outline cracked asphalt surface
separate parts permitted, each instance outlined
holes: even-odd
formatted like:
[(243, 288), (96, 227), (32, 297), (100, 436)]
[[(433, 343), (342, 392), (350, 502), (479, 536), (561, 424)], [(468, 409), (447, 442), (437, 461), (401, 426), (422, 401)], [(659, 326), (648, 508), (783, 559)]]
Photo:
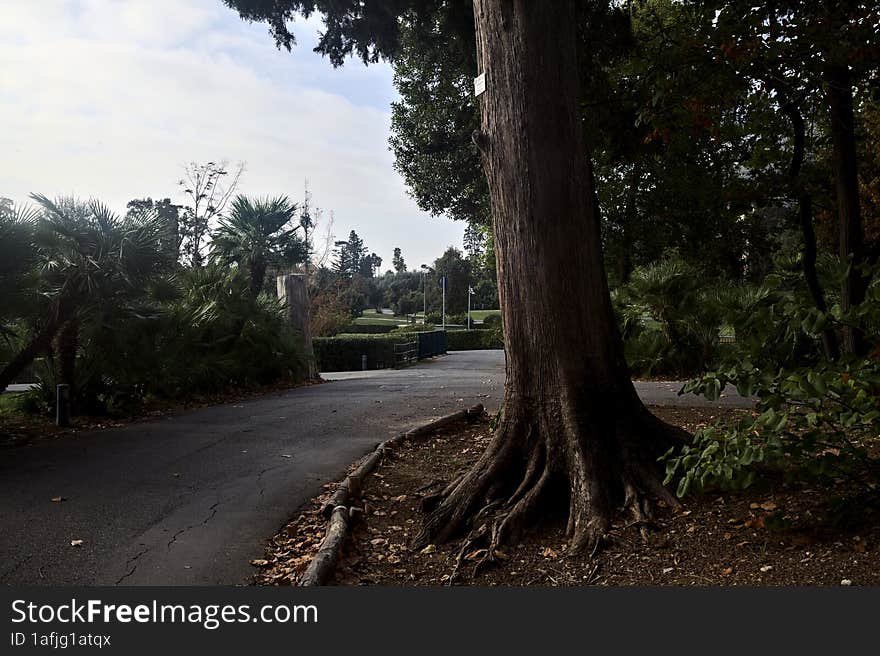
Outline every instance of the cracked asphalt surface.
[[(0, 584), (138, 585), (201, 585), (245, 583), (252, 572), (248, 560), (262, 556), (264, 543), (328, 482), (341, 478), (348, 466), (379, 442), (429, 420), (481, 402), (491, 411), (498, 408), (503, 392), (504, 364), (502, 351), (457, 352), (404, 370), (327, 374), (328, 383), (285, 391), (241, 402), (167, 415), (161, 419), (67, 437), (62, 441), (40, 441), (0, 450)], [(636, 383), (646, 403), (665, 405), (706, 405), (701, 399), (676, 396), (680, 383)], [(732, 395), (721, 400), (724, 405), (748, 405), (748, 401)], [(70, 540), (84, 540), (81, 547), (70, 546)], [(67, 499), (62, 502), (50, 502), (56, 495)]]

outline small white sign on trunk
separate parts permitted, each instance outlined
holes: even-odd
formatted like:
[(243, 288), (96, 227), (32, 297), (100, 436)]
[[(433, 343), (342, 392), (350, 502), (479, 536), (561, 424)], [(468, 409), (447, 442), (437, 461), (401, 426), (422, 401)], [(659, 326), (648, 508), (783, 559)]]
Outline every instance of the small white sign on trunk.
[(474, 78), (474, 93), (475, 97), (479, 97), (483, 93), (485, 92), (486, 86), (485, 73), (481, 73), (478, 77)]

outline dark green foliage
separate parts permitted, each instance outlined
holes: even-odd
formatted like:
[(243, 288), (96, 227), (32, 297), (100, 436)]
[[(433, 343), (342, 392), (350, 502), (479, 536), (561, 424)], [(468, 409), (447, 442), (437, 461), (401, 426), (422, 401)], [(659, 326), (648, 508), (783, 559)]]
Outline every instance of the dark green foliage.
[(407, 267), (399, 247), (395, 247), (393, 253), (393, 258), (392, 263), (395, 273), (402, 273), (406, 271)]
[(437, 216), (443, 215), (474, 224), (490, 225), (490, 217), (487, 185), (480, 166), (479, 153), (471, 138), (473, 131), (479, 128), (479, 114), (477, 102), (473, 95), (473, 78), (476, 74), (472, 52), (463, 52), (455, 47), (455, 37), (442, 33), (442, 22), (427, 28), (404, 23), (399, 53), (394, 62), (394, 82), (402, 100), (392, 104), (391, 148), (395, 155), (395, 167), (402, 175), (420, 208)]
[(504, 349), (503, 339), (499, 331), (495, 330), (456, 330), (458, 331), (447, 331), (447, 347), (449, 351), (475, 350), (488, 349)]
[(718, 294), (728, 286), (721, 280), (707, 281), (695, 268), (674, 254), (653, 266), (638, 269), (633, 275), (630, 284), (616, 291), (613, 300), (625, 342), (626, 354), (631, 371), (636, 375), (654, 376), (661, 374), (685, 375), (703, 371), (715, 359), (723, 319), (725, 312)]
[(441, 257), (435, 260), (432, 272), (428, 274), (426, 288), (428, 299), (428, 308), (436, 312), (440, 311), (442, 300), (442, 290), (439, 280), (441, 276), (446, 276), (447, 280), (446, 289), (446, 315), (466, 312), (468, 303), (468, 288), (472, 282), (472, 269), (470, 261), (462, 256), (462, 252), (450, 246)]
[[(169, 289), (156, 290), (136, 314), (109, 305), (82, 328), (77, 363), (77, 402), (79, 411), (90, 415), (128, 411), (147, 398), (184, 399), (196, 395), (257, 386), (284, 379), (293, 382), (301, 379), (304, 372), (296, 335), (290, 326), (277, 299), (264, 294), (252, 296), (248, 275), (242, 270), (210, 266), (181, 272)], [(47, 407), (52, 407), (57, 371), (50, 358), (41, 371), (41, 392)], [(155, 298), (167, 293), (172, 297), (161, 304)]]
[(393, 57), (399, 49), (401, 28), (406, 22), (404, 18), (425, 29), (436, 28), (444, 35), (454, 36), (460, 43), (456, 46), (462, 53), (474, 53), (474, 48), (472, 3), (468, 0), (222, 0), (226, 5), (238, 11), (243, 20), (267, 22), (278, 47), (291, 48), (296, 41), (288, 26), (298, 16), (308, 17), (318, 12), (324, 19), (324, 25), (316, 51), (328, 56), (335, 66), (342, 65), (347, 57), (355, 56), (368, 63)]
[[(738, 343), (735, 353), (715, 370), (690, 383), (684, 388), (716, 400), (727, 385), (735, 386), (741, 394), (757, 396), (757, 412), (734, 425), (713, 424), (697, 432), (692, 445), (667, 453), (667, 481), (678, 480), (679, 495), (708, 485), (747, 486), (753, 481), (757, 467), (771, 466), (797, 478), (842, 479), (874, 491), (880, 483), (880, 462), (871, 446), (880, 432), (880, 363), (876, 357), (880, 327), (880, 281), (874, 271), (865, 302), (844, 313), (836, 302), (826, 313), (817, 311), (805, 292), (788, 287), (784, 276), (774, 276), (750, 299), (740, 325), (754, 334)], [(843, 326), (858, 326), (871, 338), (872, 355), (866, 358), (852, 356), (830, 361), (823, 358), (820, 342), (823, 329), (841, 330)]]
[(211, 257), (214, 262), (225, 265), (235, 265), (247, 271), (250, 279), (252, 293), (256, 295), (264, 289), (268, 269), (283, 270), (304, 262), (307, 257), (307, 245), (298, 232), (301, 228), (296, 216), (297, 206), (286, 197), (255, 199), (240, 195), (233, 200), (229, 217), (221, 219), (218, 227), (212, 235)]
[(362, 370), (362, 356), (367, 355), (367, 369), (392, 368), (395, 364), (394, 345), (413, 340), (413, 335), (391, 333), (386, 335), (342, 334), (332, 337), (315, 338), (313, 342), (319, 371), (325, 372)]
[(354, 230), (351, 230), (348, 240), (335, 241), (333, 269), (336, 274), (344, 278), (352, 278), (358, 276), (369, 279), (373, 277), (381, 265), (383, 259), (374, 253), (370, 254), (363, 241)]
[(467, 313), (457, 313), (455, 314), (447, 314), (446, 321), (447, 325), (451, 325), (467, 326)]
[(10, 340), (21, 337), (22, 327), (19, 322), (22, 317), (33, 315), (42, 301), (37, 295), (38, 276), (35, 269), (36, 253), (33, 249), (37, 216), (34, 210), (22, 207), (16, 207), (7, 199), (0, 199), (0, 291), (0, 363), (9, 360), (14, 346)]
[(138, 215), (148, 216), (154, 214), (163, 226), (160, 248), (166, 259), (170, 269), (176, 264), (180, 256), (180, 249), (182, 240), (181, 227), (180, 206), (173, 204), (169, 198), (154, 201), (151, 197), (143, 199), (133, 199), (127, 203), (127, 216), (132, 217)]
[[(21, 289), (28, 289), (28, 303), (19, 302), (15, 288), (0, 291), (0, 307), (9, 308), (9, 339), (4, 341), (2, 359), (11, 363), (3, 368), (4, 386), (31, 365), (42, 386), (32, 397), (43, 399), (33, 407), (52, 409), (56, 382), (72, 384), (74, 409), (84, 414), (123, 411), (151, 396), (180, 399), (197, 394), (268, 383), (284, 378), (295, 381), (302, 375), (297, 339), (276, 298), (254, 291), (250, 266), (181, 269), (169, 251), (172, 222), (147, 201), (131, 204), (125, 217), (117, 217), (101, 204), (64, 199), (53, 202), (42, 196), (34, 196), (41, 209), (26, 215), (0, 217), (0, 230), (9, 238), (4, 245), (18, 241), (27, 257), (13, 260), (0, 270), (3, 277), (17, 276)], [(224, 228), (221, 240), (230, 256), (245, 252), (232, 243), (230, 224)]]

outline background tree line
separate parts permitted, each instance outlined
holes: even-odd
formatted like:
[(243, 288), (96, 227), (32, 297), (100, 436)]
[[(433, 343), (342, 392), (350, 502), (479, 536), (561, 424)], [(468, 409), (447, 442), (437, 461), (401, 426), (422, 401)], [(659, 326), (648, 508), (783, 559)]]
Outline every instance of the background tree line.
[(462, 315), (468, 308), (468, 288), (474, 288), (471, 303), (473, 309), (496, 309), (498, 304), (494, 260), (486, 244), (485, 227), (469, 227), (465, 233), (464, 252), (451, 246), (430, 265), (421, 265), (410, 270), (400, 249), (395, 247), (391, 267), (381, 274), (382, 257), (370, 252), (356, 230), (351, 230), (347, 240), (336, 240), (331, 264), (316, 268), (310, 280), (312, 331), (315, 336), (332, 335), (344, 330), (367, 309), (390, 310), (398, 317), (421, 315), (426, 309), (430, 320), (440, 314), (442, 305), (441, 275), (447, 278), (446, 306), (448, 315)]

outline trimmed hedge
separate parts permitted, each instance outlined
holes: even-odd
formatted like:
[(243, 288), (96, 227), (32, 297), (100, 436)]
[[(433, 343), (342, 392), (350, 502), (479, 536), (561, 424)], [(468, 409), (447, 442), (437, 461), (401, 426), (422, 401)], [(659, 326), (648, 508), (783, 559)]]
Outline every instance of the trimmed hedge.
[(472, 350), (485, 349), (503, 349), (503, 341), (499, 331), (494, 331), (475, 329), (471, 330), (447, 331), (447, 350), (452, 351)]
[(352, 323), (342, 328), (338, 334), (386, 334), (394, 331), (397, 327), (396, 325), (389, 323), (388, 325), (376, 324), (362, 324)]
[(318, 368), (322, 372), (345, 371), (356, 371), (362, 369), (362, 356), (367, 355), (367, 369), (391, 368), (395, 365), (394, 345), (413, 340), (414, 335), (404, 333), (387, 335), (379, 334), (342, 334), (332, 337), (320, 337), (312, 339)]
[(431, 332), (436, 329), (434, 325), (430, 324), (409, 324), (397, 327), (393, 332), (396, 334), (399, 333), (410, 333)]

